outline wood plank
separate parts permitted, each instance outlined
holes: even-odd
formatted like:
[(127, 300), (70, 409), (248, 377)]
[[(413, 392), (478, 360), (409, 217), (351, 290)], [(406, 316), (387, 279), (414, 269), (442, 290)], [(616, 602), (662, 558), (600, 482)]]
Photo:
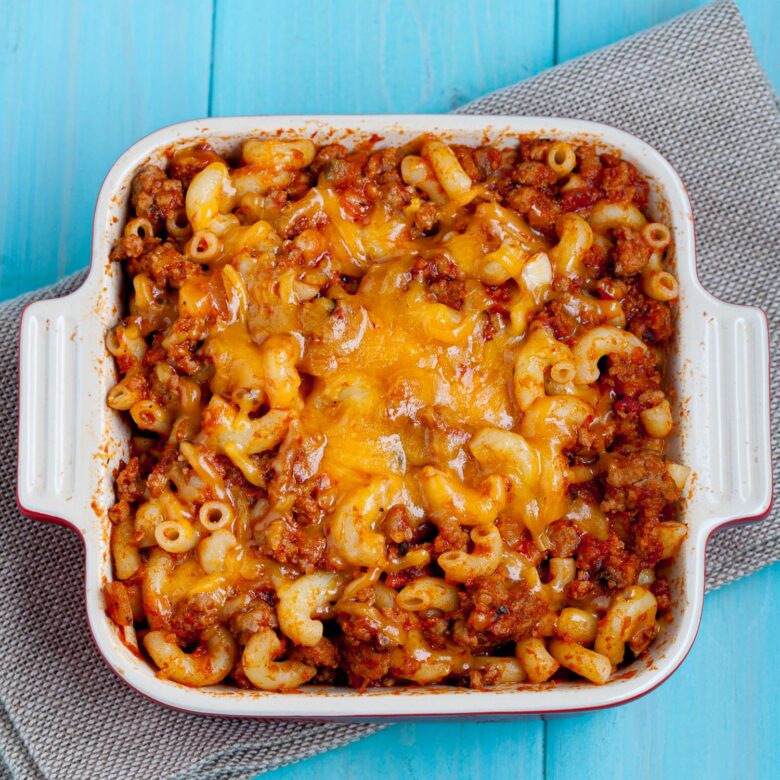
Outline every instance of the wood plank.
[[(652, 2), (626, 2), (617, 4), (611, 0), (559, 0), (556, 61), (561, 62), (617, 41), (705, 4), (706, 0), (656, 0)], [(777, 6), (769, 0), (736, 0), (744, 18), (758, 58), (776, 89), (780, 89), (780, 47), (777, 40)]]
[(626, 2), (617, 4), (608, 0), (559, 0), (557, 39), (557, 61), (562, 62), (614, 42), (667, 20), (703, 4), (705, 0), (656, 0), (652, 2)]
[(275, 771), (266, 776), (275, 780), (328, 780), (333, 777), (348, 780), (362, 780), (380, 777), (384, 780), (429, 780), (433, 778), (465, 778), (472, 780), (539, 780), (543, 777), (543, 730), (540, 720), (488, 723), (422, 723), (393, 726), (375, 735), (348, 746)]
[(396, 0), (382, 3), (360, 3), (349, 0), (323, 0), (315, 5), (303, 0), (275, 0), (261, 4), (246, 0), (217, 0), (212, 108), (215, 114), (298, 113), (445, 112), (489, 91), (525, 78), (552, 64), (554, 0), (519, 4), (506, 0), (484, 3), (477, 0), (465, 0), (455, 3), (444, 0)]
[[(770, 724), (776, 721), (775, 693), (780, 685), (780, 673), (765, 651), (780, 639), (780, 632), (771, 616), (773, 602), (780, 594), (780, 566), (775, 566), (706, 597), (705, 616), (697, 642), (687, 661), (671, 680), (645, 698), (621, 708), (585, 716), (548, 721), (546, 733), (546, 777), (555, 778), (571, 777), (571, 755), (583, 755), (576, 774), (584, 780), (603, 776), (605, 766), (614, 778), (693, 777), (751, 777), (774, 776), (780, 754)], [(608, 44), (702, 4), (694, 0), (662, 0), (654, 2), (617, 4), (603, 0), (559, 0), (559, 13), (557, 57), (560, 62)], [(765, 0), (738, 0), (758, 57), (776, 88), (780, 87), (780, 51), (774, 4)]]
[(772, 0), (738, 0), (738, 4), (746, 23), (757, 58), (766, 72), (776, 92), (780, 92), (780, 29), (777, 16), (778, 5)]
[(0, 179), (5, 183), (0, 195), (0, 300), (52, 281), (89, 263), (91, 226), (94, 204), (104, 176), (120, 153), (141, 136), (168, 123), (207, 114), (211, 44), (212, 0), (195, 0), (185, 6), (179, 2), (150, 0), (129, 4), (109, 2), (32, 2), (5, 4), (4, 24), (0, 29), (0, 103), (3, 107), (0, 142), (5, 152), (0, 158)]
[[(379, 4), (336, 1), (321, 2), (313, 14), (311, 4), (297, 0), (259, 5), (243, 0), (217, 0), (212, 107), (213, 113), (444, 112), (484, 93), (529, 76), (552, 64), (554, 2), (520, 5), (509, 2), (394, 2)], [(361, 742), (272, 773), (277, 778), (382, 777), (388, 780), (426, 776), (485, 778), (542, 778), (542, 725), (540, 721), (486, 724), (462, 723), (440, 724), (424, 723), (395, 726)]]
[(547, 779), (572, 777), (572, 755), (583, 758), (577, 762), (577, 777), (581, 780), (601, 780), (607, 766), (609, 776), (615, 780), (638, 780), (642, 778), (743, 778), (776, 777), (780, 754), (780, 746), (776, 737), (777, 715), (777, 693), (780, 688), (780, 672), (772, 651), (780, 641), (776, 606), (780, 597), (780, 565), (776, 565), (706, 596), (703, 623), (696, 643), (688, 659), (669, 681), (647, 696), (623, 707), (583, 716), (548, 721), (546, 739)]

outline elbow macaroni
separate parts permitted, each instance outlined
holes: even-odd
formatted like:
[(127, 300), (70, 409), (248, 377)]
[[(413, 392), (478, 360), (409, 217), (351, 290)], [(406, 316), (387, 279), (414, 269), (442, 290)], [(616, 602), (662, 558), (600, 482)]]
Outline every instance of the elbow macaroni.
[[(659, 329), (680, 291), (666, 264), (673, 233), (646, 213), (641, 175), (620, 159), (562, 140), (521, 140), (512, 146), (473, 148), (426, 135), (401, 148), (318, 146), (307, 138), (247, 138), (234, 165), (205, 144), (175, 153), (168, 173), (147, 166), (132, 187), (133, 210), (112, 258), (124, 263), (131, 280), (128, 312), (105, 339), (120, 374), (106, 402), (130, 420), (135, 432), (129, 462), (120, 466), (110, 539), (115, 581), (105, 587), (107, 611), (125, 642), (148, 657), (163, 677), (184, 685), (207, 686), (230, 680), (266, 691), (288, 691), (314, 681), (363, 687), (394, 684), (539, 685), (558, 678), (562, 669), (603, 685), (618, 665), (644, 651), (659, 629), (669, 590), (654, 564), (676, 556), (688, 533), (669, 506), (685, 487), (689, 470), (662, 457), (675, 423), (661, 380), (664, 334)], [(642, 264), (635, 274), (614, 279), (612, 258), (628, 235)], [(596, 167), (620, 168), (618, 176), (594, 175)]]

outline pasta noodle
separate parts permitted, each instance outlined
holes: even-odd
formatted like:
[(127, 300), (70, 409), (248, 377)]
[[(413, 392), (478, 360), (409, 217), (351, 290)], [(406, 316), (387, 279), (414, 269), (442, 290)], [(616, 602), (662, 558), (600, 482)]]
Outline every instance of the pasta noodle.
[(426, 134), (402, 148), (379, 143), (317, 146), (310, 138), (247, 138), (235, 160), (222, 159), (206, 142), (174, 151), (166, 170), (150, 164), (139, 171), (132, 189), (132, 213), (111, 256), (128, 275), (129, 306), (105, 340), (119, 373), (106, 402), (134, 426), (133, 449), (116, 474), (116, 503), (109, 512), (114, 580), (105, 584), (106, 610), (125, 640), (169, 679), (184, 685), (232, 684), (284, 692), (308, 684), (370, 686), (449, 684), (476, 687), (538, 685), (574, 674), (601, 685), (617, 667), (646, 653), (671, 607), (671, 587), (656, 564), (676, 556), (688, 532), (674, 512), (690, 471), (663, 456), (676, 420), (662, 378), (679, 287), (666, 262), (673, 249), (673, 231), (648, 215), (648, 185), (634, 165), (566, 139), (520, 138), (500, 146), (471, 147)]

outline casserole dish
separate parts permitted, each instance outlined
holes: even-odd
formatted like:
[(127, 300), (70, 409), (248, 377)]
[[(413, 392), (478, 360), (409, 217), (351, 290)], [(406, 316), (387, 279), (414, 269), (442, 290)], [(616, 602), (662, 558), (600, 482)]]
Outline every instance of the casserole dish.
[[(98, 647), (114, 671), (141, 693), (170, 706), (202, 713), (253, 717), (340, 718), (548, 713), (592, 709), (625, 702), (651, 690), (677, 667), (693, 644), (703, 605), (705, 544), (709, 534), (724, 524), (765, 514), (772, 500), (768, 408), (768, 336), (765, 318), (759, 310), (720, 303), (705, 292), (696, 278), (692, 211), (681, 180), (665, 160), (642, 141), (614, 128), (579, 121), (541, 118), (393, 116), (387, 117), (251, 117), (214, 119), (179, 124), (154, 133), (128, 150), (112, 168), (100, 192), (95, 215), (91, 267), (86, 283), (67, 298), (33, 304), (24, 315), (21, 333), (20, 441), (18, 495), (21, 509), (30, 515), (70, 525), (83, 537), (86, 550), (86, 601), (90, 625)], [(548, 135), (617, 150), (651, 180), (651, 211), (672, 227), (680, 292), (678, 334), (669, 367), (679, 421), (668, 455), (694, 469), (681, 515), (691, 530), (670, 572), (674, 597), (673, 620), (664, 629), (648, 655), (633, 662), (602, 688), (578, 682), (477, 691), (444, 687), (357, 692), (323, 687), (306, 688), (292, 695), (221, 688), (193, 689), (157, 677), (149, 664), (129, 651), (104, 611), (102, 586), (111, 576), (107, 511), (114, 501), (112, 472), (127, 450), (128, 431), (118, 414), (105, 406), (106, 393), (116, 380), (114, 362), (105, 345), (105, 333), (121, 316), (123, 278), (119, 266), (107, 259), (125, 221), (132, 177), (144, 163), (163, 161), (171, 147), (205, 136), (219, 151), (229, 151), (248, 136), (301, 136), (349, 144), (376, 135), (393, 144), (402, 144), (427, 131), (455, 142), (486, 143), (519, 134)]]

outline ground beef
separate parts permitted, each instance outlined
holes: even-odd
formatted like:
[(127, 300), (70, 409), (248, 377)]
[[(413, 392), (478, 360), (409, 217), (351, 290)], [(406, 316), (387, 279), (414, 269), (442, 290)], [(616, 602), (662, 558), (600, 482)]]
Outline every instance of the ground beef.
[(602, 197), (602, 192), (595, 188), (583, 187), (565, 191), (562, 195), (560, 202), (561, 209), (565, 212), (578, 212), (588, 209), (598, 201)]
[(486, 293), (495, 303), (492, 310), (506, 312), (506, 305), (509, 304), (516, 290), (516, 286), (513, 281), (509, 281), (497, 286), (484, 285), (484, 289)]
[(392, 183), (399, 184), (403, 184), (400, 173), (400, 162), (397, 149), (393, 148), (387, 148), (373, 153), (370, 155), (366, 164), (365, 173), (366, 177), (380, 184), (387, 184)]
[(308, 573), (324, 568), (326, 547), (326, 540), (319, 526), (303, 527), (292, 519), (283, 523), (283, 529), (280, 535), (278, 543), (273, 550), (273, 555), (279, 562), (293, 565)]
[(433, 613), (420, 613), (419, 618), (419, 626), (426, 640), (431, 647), (435, 649), (443, 649), (447, 647), (448, 643), (448, 638), (451, 626), (449, 617)]
[(164, 227), (166, 219), (175, 216), (184, 206), (184, 197), (182, 183), (175, 179), (170, 179), (157, 165), (146, 165), (136, 176), (133, 181), (131, 191), (131, 198), (133, 207), (137, 216), (148, 219), (157, 233)]
[(577, 167), (577, 171), (582, 178), (588, 183), (590, 187), (600, 187), (603, 171), (602, 162), (594, 147), (586, 145), (576, 148)]
[(343, 641), (341, 647), (341, 668), (346, 672), (350, 686), (361, 689), (379, 681), (389, 673), (390, 667), (390, 653), (388, 649), (377, 647), (377, 635), (364, 619), (349, 615), (339, 617), (339, 624), (343, 633)]
[(208, 628), (218, 623), (221, 611), (226, 599), (226, 593), (223, 588), (185, 597), (176, 603), (169, 619), (167, 628), (175, 634), (181, 643), (186, 644), (195, 640)]
[(331, 185), (338, 190), (356, 186), (364, 181), (363, 170), (368, 158), (366, 152), (358, 150), (343, 156), (334, 157), (331, 162), (327, 165), (326, 174)]
[(605, 477), (605, 496), (601, 505), (602, 511), (611, 512), (626, 513), (644, 518), (658, 517), (668, 504), (679, 499), (680, 490), (669, 474), (664, 459), (655, 452), (644, 450), (625, 454), (612, 454), (609, 460)]
[(566, 520), (559, 520), (548, 525), (546, 529), (546, 534), (550, 543), (549, 551), (552, 556), (562, 558), (571, 557), (577, 549), (580, 534), (577, 527), (573, 522)]
[(660, 389), (661, 379), (651, 353), (636, 348), (627, 355), (613, 354), (608, 358), (606, 374), (602, 376), (602, 382), (616, 392), (618, 396), (637, 398), (646, 391)]
[(475, 150), (471, 147), (460, 145), (454, 145), (451, 147), (465, 173), (475, 182), (479, 182), (483, 181), (485, 177), (484, 173), (478, 165), (474, 154)]
[[(379, 192), (377, 184), (365, 175), (364, 171), (368, 166), (369, 157), (367, 149), (359, 149), (348, 153), (339, 144), (319, 151), (310, 170), (316, 175), (322, 174), (336, 191), (344, 214), (352, 221), (361, 224), (366, 224), (374, 201)], [(385, 165), (381, 162), (372, 164), (371, 170), (381, 178), (381, 170)], [(397, 180), (391, 180), (387, 185), (396, 189), (399, 185)]]
[(198, 373), (204, 368), (204, 361), (198, 358), (193, 352), (197, 347), (198, 342), (189, 341), (176, 344), (171, 347), (168, 352), (168, 358), (172, 366), (182, 373), (188, 375), (193, 375)]
[(389, 539), (397, 544), (407, 543), (411, 542), (414, 536), (414, 531), (411, 524), (411, 514), (405, 505), (401, 504), (396, 504), (386, 511), (382, 520), (382, 530)]
[(553, 143), (552, 141), (543, 139), (537, 140), (521, 140), (520, 147), (520, 154), (521, 160), (539, 162), (545, 161)]
[(598, 479), (594, 479), (569, 486), (569, 493), (573, 501), (578, 498), (588, 503), (595, 504), (599, 503), (603, 498), (603, 487)]
[(350, 185), (339, 188), (337, 190), (343, 211), (347, 217), (355, 223), (366, 224), (368, 220), (369, 215), (373, 202), (370, 191), (365, 182), (357, 182)]
[(583, 306), (574, 307), (565, 295), (549, 302), (537, 319), (542, 323), (551, 328), (556, 339), (568, 344), (574, 343), (581, 328), (588, 328), (600, 323), (600, 314), (596, 308)]
[(300, 661), (315, 667), (338, 668), (340, 661), (340, 654), (338, 646), (330, 639), (323, 637), (317, 644), (311, 647), (297, 646), (292, 650), (289, 656), (290, 659)]
[(438, 211), (435, 205), (426, 200), (421, 205), (415, 215), (414, 224), (420, 234), (427, 235), (433, 232), (438, 222)]
[(499, 173), (502, 167), (507, 167), (512, 165), (516, 159), (516, 155), (514, 151), (509, 149), (499, 149), (493, 146), (478, 148), (473, 153), (473, 158), (479, 175), (471, 177), (474, 181), (481, 182)]
[(642, 560), (646, 566), (654, 566), (660, 561), (663, 554), (663, 545), (660, 538), (660, 522), (657, 516), (647, 516), (631, 524), (629, 531), (630, 544), (631, 548)]
[(189, 260), (172, 244), (168, 242), (160, 244), (155, 244), (147, 251), (137, 257), (128, 258), (126, 266), (128, 273), (133, 275), (144, 273), (151, 277), (157, 286), (169, 285), (177, 290), (186, 278), (195, 277), (202, 273), (199, 265)]
[(159, 497), (165, 489), (169, 487), (169, 476), (171, 469), (178, 459), (178, 445), (175, 443), (166, 443), (161, 450), (157, 459), (147, 479), (147, 486), (152, 497)]
[(657, 602), (657, 609), (658, 613), (663, 613), (668, 611), (671, 607), (671, 589), (668, 580), (662, 577), (656, 579), (650, 587), (651, 591), (655, 597)]
[(314, 436), (288, 435), (273, 462), (273, 474), (268, 489), (268, 498), (272, 505), (292, 499), (292, 513), (296, 521), (303, 526), (307, 526), (319, 523), (323, 520), (325, 514), (332, 506), (332, 481), (327, 473), (317, 471), (315, 464), (325, 442), (323, 436)]
[(515, 182), (521, 185), (536, 187), (546, 187), (553, 184), (558, 180), (556, 175), (545, 163), (528, 161), (519, 163), (513, 171), (512, 177)]
[(152, 248), (160, 243), (160, 239), (150, 236), (143, 236), (131, 234), (126, 236), (122, 236), (111, 251), (109, 257), (110, 261), (121, 261), (133, 258), (137, 258)]
[(133, 513), (130, 504), (124, 499), (119, 499), (115, 505), (108, 510), (108, 517), (111, 523), (117, 525), (132, 519)]
[(530, 560), (534, 560), (536, 565), (541, 559), (540, 554), (522, 518), (514, 513), (507, 512), (501, 514), (496, 522), (504, 542), (510, 547), (523, 555)]
[(128, 463), (121, 462), (116, 477), (116, 487), (118, 499), (131, 503), (139, 501), (143, 498), (145, 490), (144, 482), (141, 478), (140, 465), (139, 458), (134, 456), (130, 458)]
[(366, 190), (372, 201), (382, 204), (390, 213), (399, 213), (412, 201), (415, 196), (415, 192), (413, 188), (399, 183), (389, 183), (378, 185), (369, 185)]
[(652, 251), (649, 246), (638, 232), (629, 227), (616, 227), (613, 232), (616, 241), (614, 254), (615, 272), (618, 276), (631, 276), (641, 273), (649, 261)]
[(305, 231), (310, 230), (316, 231), (328, 224), (328, 217), (324, 214), (310, 215), (303, 215), (288, 224), (280, 226), (279, 231), (279, 235), (286, 240), (294, 238)]
[(342, 158), (348, 155), (348, 149), (344, 146), (340, 144), (332, 144), (323, 147), (318, 150), (310, 167), (313, 173), (319, 174), (335, 160)]
[(609, 258), (609, 254), (600, 244), (594, 243), (585, 253), (582, 260), (583, 265), (589, 273), (595, 278), (602, 277), (606, 272)]
[(587, 460), (592, 459), (604, 453), (613, 443), (619, 431), (619, 426), (613, 415), (603, 418), (599, 418), (592, 421), (589, 425), (580, 427), (577, 432), (578, 439), (576, 451), (578, 456)]
[(555, 224), (561, 212), (559, 204), (551, 195), (540, 189), (527, 186), (520, 186), (510, 191), (506, 197), (506, 203), (525, 217), (530, 226), (538, 230), (551, 238), (555, 237)]
[(427, 258), (419, 258), (415, 263), (412, 270), (413, 277), (426, 285), (429, 293), (434, 300), (456, 310), (461, 310), (466, 294), (466, 287), (462, 272), (455, 263), (443, 254), (437, 254)]
[(638, 403), (631, 399), (624, 399), (615, 403), (617, 414), (610, 420), (614, 425), (613, 449), (628, 450), (644, 449), (647, 445), (648, 439), (638, 411), (624, 412), (622, 405), (627, 402)]
[[(434, 573), (430, 564), (422, 566), (405, 568), (397, 572), (388, 572), (385, 576), (385, 584), (389, 587), (396, 589), (401, 589), (414, 580), (424, 576), (430, 576)], [(397, 547), (395, 551), (399, 558), (403, 554)], [(402, 550), (406, 545), (401, 545)]]
[(466, 550), (468, 543), (469, 536), (459, 524), (453, 521), (441, 521), (438, 525), (438, 534), (433, 541), (432, 550), (432, 554), (436, 559), (445, 552), (453, 550)]
[(222, 160), (208, 142), (203, 142), (183, 149), (175, 154), (168, 168), (168, 172), (172, 179), (176, 179), (180, 181), (184, 189), (188, 188), (195, 175), (212, 163)]
[(640, 568), (640, 563), (637, 557), (626, 549), (624, 543), (612, 532), (606, 540), (601, 540), (589, 534), (584, 534), (577, 550), (576, 562), (578, 570), (586, 575), (589, 580), (599, 580), (611, 588), (623, 588), (635, 582)]
[(628, 320), (628, 329), (648, 344), (660, 344), (669, 340), (674, 335), (672, 312), (669, 305), (645, 297), (643, 307)]
[[(559, 294), (578, 295), (583, 292), (583, 280), (577, 276), (570, 277), (566, 276), (556, 276), (553, 282), (553, 291)], [(577, 306), (578, 312), (581, 307)]]
[(602, 186), (608, 199), (615, 202), (632, 203), (642, 210), (647, 207), (649, 192), (649, 185), (633, 165), (614, 156), (606, 154), (600, 157), (605, 166), (602, 177)]
[(301, 483), (297, 492), (292, 508), (292, 512), (296, 521), (302, 525), (310, 525), (321, 522), (329, 506), (329, 501), (323, 494), (331, 485), (328, 475), (323, 473), (319, 473)]
[(469, 176), (473, 182), (481, 183), (494, 174), (501, 166), (504, 155), (504, 151), (493, 146), (483, 147), (476, 149), (458, 144), (452, 144), (451, 148), (464, 170)]
[(244, 645), (248, 642), (252, 635), (256, 633), (262, 628), (266, 627), (274, 629), (278, 627), (278, 622), (275, 609), (265, 599), (271, 596), (263, 594), (252, 600), (250, 606), (237, 614), (232, 616), (229, 622), (230, 631), (237, 639), (240, 645)]
[(480, 690), (494, 686), (500, 681), (502, 674), (501, 668), (496, 664), (488, 664), (481, 669), (473, 669), (469, 670), (468, 679), (470, 688)]
[(199, 373), (207, 364), (206, 359), (197, 353), (203, 334), (200, 330), (204, 323), (193, 318), (180, 316), (169, 328), (173, 343), (167, 350), (165, 356), (168, 362), (181, 373), (189, 376)]
[(510, 584), (497, 577), (487, 577), (476, 581), (474, 589), (467, 593), (466, 598), (473, 605), (467, 620), (469, 627), (475, 630), (486, 633), (497, 641), (516, 641), (530, 634), (535, 624), (548, 610), (546, 603), (540, 598), (532, 593), (525, 582)]

